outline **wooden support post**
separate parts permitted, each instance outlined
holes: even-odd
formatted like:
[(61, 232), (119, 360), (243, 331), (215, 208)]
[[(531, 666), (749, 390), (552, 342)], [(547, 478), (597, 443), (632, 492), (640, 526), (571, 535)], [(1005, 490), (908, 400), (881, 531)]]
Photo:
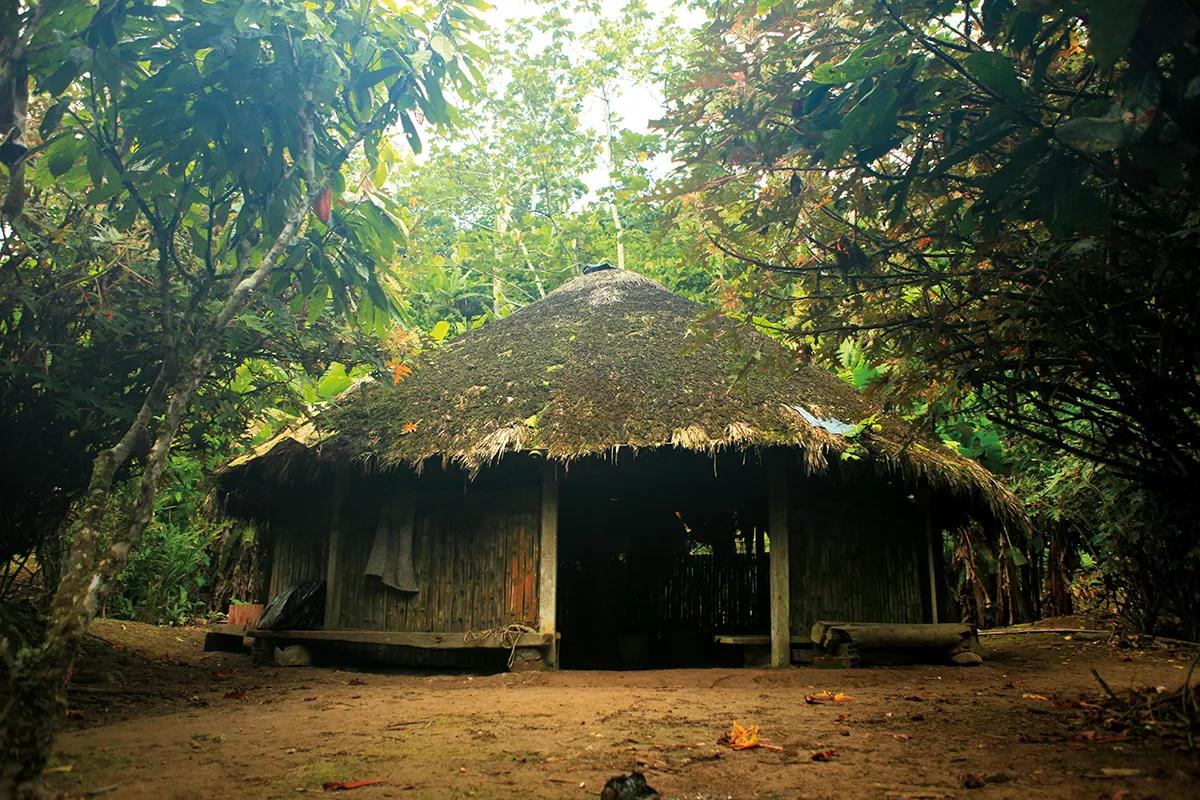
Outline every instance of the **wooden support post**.
[[(935, 539), (932, 510), (932, 499), (927, 497), (925, 517), (927, 561), (931, 615), (930, 622), (935, 624), (939, 623), (937, 581), (937, 574), (935, 556)], [(940, 556), (940, 548), (936, 552)]]
[(324, 629), (329, 630), (337, 627), (340, 614), (340, 597), (337, 591), (336, 579), (338, 567), (338, 557), (342, 535), (342, 509), (347, 487), (347, 467), (338, 464), (334, 473), (326, 569)]
[(782, 451), (772, 450), (767, 453), (766, 467), (768, 475), (768, 514), (770, 597), (771, 667), (788, 667), (791, 662), (789, 533), (788, 524), (788, 469), (787, 454)]
[[(556, 634), (556, 616), (558, 561), (557, 551), (558, 537), (558, 501), (559, 487), (556, 463), (548, 462), (542, 467), (542, 498), (540, 520), (538, 614), (539, 631), (545, 634)], [(553, 637), (549, 645), (547, 663), (551, 669), (558, 669), (557, 637)]]

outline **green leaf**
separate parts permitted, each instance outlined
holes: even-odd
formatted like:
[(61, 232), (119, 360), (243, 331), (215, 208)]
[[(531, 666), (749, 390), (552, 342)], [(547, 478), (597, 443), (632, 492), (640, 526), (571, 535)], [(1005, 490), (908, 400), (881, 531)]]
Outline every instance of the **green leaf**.
[(363, 90), (371, 87), (402, 71), (405, 67), (396, 65), (373, 70), (363, 74), (354, 84), (355, 90)]
[(450, 325), (446, 320), (442, 320), (434, 325), (430, 332), (430, 335), (435, 341), (440, 342), (444, 341), (449, 334), (451, 329)]
[(1129, 140), (1130, 129), (1122, 120), (1111, 118), (1082, 117), (1071, 119), (1055, 128), (1056, 137), (1071, 147), (1083, 152), (1096, 153), (1108, 152), (1117, 149)]
[(1088, 4), (1089, 14), (1087, 22), (1089, 37), (1089, 50), (1101, 68), (1111, 67), (1127, 50), (1137, 29), (1144, 5), (1144, 0), (1093, 0)]
[(963, 60), (964, 65), (979, 82), (1006, 102), (1017, 102), (1024, 99), (1024, 90), (1011, 59), (999, 52), (981, 51), (972, 54)]
[(444, 35), (439, 34), (432, 37), (430, 44), (431, 49), (445, 60), (448, 61), (454, 57), (457, 51), (453, 42)]
[(79, 73), (80, 65), (72, 59), (67, 59), (48, 77), (44, 79), (39, 79), (39, 85), (42, 91), (54, 96), (62, 94)]
[(74, 164), (78, 153), (78, 143), (72, 136), (63, 136), (54, 142), (48, 150), (45, 157), (46, 165), (53, 177), (60, 177), (70, 170)]
[(400, 119), (405, 135), (414, 154), (420, 154), (422, 151), (422, 143), (414, 123), (408, 113), (405, 112), (400, 114)]
[(240, 33), (244, 33), (249, 30), (250, 23), (258, 23), (260, 19), (263, 8), (260, 0), (246, 0), (240, 7), (234, 16), (233, 21), (234, 28)]
[(817, 84), (842, 84), (855, 82), (881, 71), (892, 59), (891, 53), (879, 51), (886, 44), (888, 37), (874, 36), (862, 43), (843, 60), (835, 64), (821, 64), (814, 67), (811, 73), (811, 79)]
[(347, 389), (353, 381), (346, 372), (345, 365), (335, 361), (318, 382), (317, 387), (318, 396), (323, 400), (331, 399)]

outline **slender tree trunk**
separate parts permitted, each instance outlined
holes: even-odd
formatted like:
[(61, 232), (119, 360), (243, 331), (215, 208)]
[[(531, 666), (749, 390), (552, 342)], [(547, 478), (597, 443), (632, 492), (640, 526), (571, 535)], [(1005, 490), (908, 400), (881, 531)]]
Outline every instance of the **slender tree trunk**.
[(81, 529), (53, 601), (50, 623), (42, 644), (11, 654), (5, 642), (2, 651), (9, 668), (8, 703), (5, 709), (3, 762), (0, 766), (0, 793), (21, 799), (40, 796), (40, 776), (50, 756), (58, 726), (65, 714), (67, 685), (73, 661), (85, 631), (106, 596), (112, 576), (122, 567), (151, 519), (157, 489), (172, 444), (195, 393), (209, 371), (212, 357), (229, 322), (246, 307), (284, 253), (284, 249), (294, 236), (315, 196), (315, 192), (294, 208), (286, 225), (253, 274), (237, 282), (169, 393), (164, 416), (142, 472), (129, 529), (100, 557), (103, 518), (116, 471), (128, 460), (138, 434), (161, 407), (165, 377), (161, 374), (133, 425), (117, 445), (97, 457), (82, 516)]
[(117, 444), (97, 455), (81, 513), (79, 530), (52, 601), (50, 624), (41, 645), (12, 653), (7, 642), (0, 641), (0, 649), (9, 671), (7, 704), (4, 710), (4, 736), (3, 761), (0, 765), (0, 792), (17, 797), (37, 796), (36, 783), (49, 756), (59, 721), (64, 717), (66, 681), (75, 652), (88, 620), (96, 613), (100, 599), (101, 578), (95, 567), (102, 541), (102, 527), (115, 474), (128, 461), (136, 441), (163, 405), (166, 374), (161, 372), (131, 426)]
[(625, 268), (624, 233), (623, 225), (617, 208), (615, 203), (610, 203), (610, 210), (615, 229), (617, 266), (620, 270)]
[(507, 201), (502, 201), (495, 215), (494, 228), (497, 236), (493, 248), (494, 261), (492, 271), (492, 309), (494, 317), (500, 318), (503, 307), (502, 285), (500, 273), (502, 261), (499, 237), (503, 237), (508, 231), (511, 207)]

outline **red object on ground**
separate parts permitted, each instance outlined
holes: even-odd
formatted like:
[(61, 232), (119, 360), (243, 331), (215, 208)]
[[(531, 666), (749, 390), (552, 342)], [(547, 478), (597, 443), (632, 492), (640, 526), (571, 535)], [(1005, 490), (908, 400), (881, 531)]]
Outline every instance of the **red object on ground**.
[(350, 790), (384, 783), (383, 779), (376, 779), (372, 780), (368, 780), (344, 782), (338, 781), (328, 781), (323, 784), (323, 788), (327, 791), (339, 791)]

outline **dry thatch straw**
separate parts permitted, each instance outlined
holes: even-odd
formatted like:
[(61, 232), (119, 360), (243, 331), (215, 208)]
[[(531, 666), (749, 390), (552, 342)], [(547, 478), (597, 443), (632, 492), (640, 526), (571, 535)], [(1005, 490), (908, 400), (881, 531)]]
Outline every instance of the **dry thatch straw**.
[(407, 465), (418, 469), (431, 457), (475, 471), (511, 452), (536, 452), (550, 459), (569, 460), (630, 449), (673, 447), (712, 453), (721, 448), (796, 447), (810, 471), (819, 472), (850, 448), (882, 466), (986, 508), (1007, 529), (1028, 526), (1020, 501), (984, 468), (935, 441), (916, 436), (900, 420), (880, 415), (879, 429), (851, 438), (846, 431), (879, 411), (837, 377), (816, 366), (802, 364), (772, 339), (671, 293), (653, 281), (630, 271), (607, 269), (577, 277), (539, 301), (462, 337), (428, 355), (409, 377), (395, 386), (372, 382), (350, 391), (316, 418), (316, 427), (280, 449), (274, 441), (231, 467), (244, 466), (248, 461), (306, 453), (324, 460), (352, 460), (380, 468)]

